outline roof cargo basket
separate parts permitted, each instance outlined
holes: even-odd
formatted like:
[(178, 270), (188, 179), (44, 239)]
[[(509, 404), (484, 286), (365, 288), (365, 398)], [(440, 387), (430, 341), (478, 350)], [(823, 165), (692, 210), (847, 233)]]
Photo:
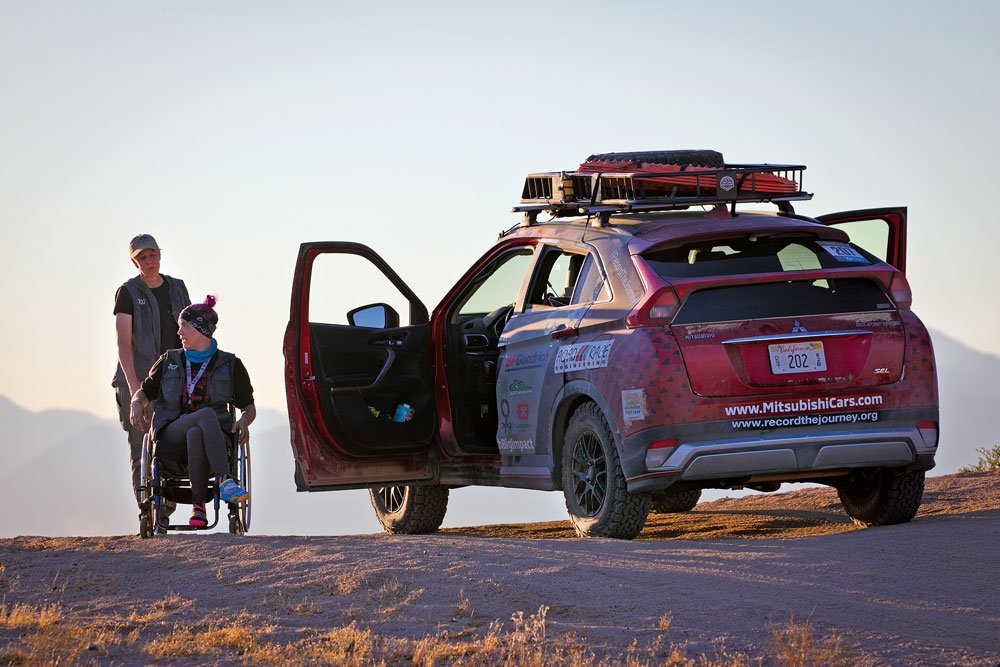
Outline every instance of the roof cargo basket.
[(533, 224), (538, 213), (544, 211), (556, 217), (631, 212), (675, 210), (697, 205), (731, 204), (734, 214), (736, 202), (775, 202), (782, 211), (791, 211), (790, 201), (811, 199), (812, 195), (802, 189), (803, 165), (753, 164), (727, 164), (721, 168), (684, 165), (617, 163), (609, 161), (585, 162), (579, 170), (530, 174), (526, 177), (520, 204), (512, 210), (525, 213), (527, 224)]

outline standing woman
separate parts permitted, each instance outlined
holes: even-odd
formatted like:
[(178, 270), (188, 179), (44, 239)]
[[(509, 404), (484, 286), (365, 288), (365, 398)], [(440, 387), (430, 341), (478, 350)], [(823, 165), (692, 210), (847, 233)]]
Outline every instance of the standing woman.
[[(191, 485), (193, 506), (189, 526), (200, 527), (207, 526), (206, 493), (211, 474), (215, 476), (223, 502), (239, 502), (249, 497), (249, 493), (237, 485), (229, 474), (227, 435), (231, 430), (239, 443), (249, 443), (249, 427), (256, 415), (249, 375), (241, 360), (233, 354), (220, 350), (213, 336), (219, 320), (214, 308), (216, 297), (209, 295), (203, 303), (191, 305), (182, 311), (178, 320), (178, 333), (183, 349), (168, 350), (156, 362), (132, 399), (130, 413), (132, 424), (141, 429), (146, 425), (147, 404), (153, 402), (152, 428), (157, 457), (187, 465)], [(231, 423), (229, 405), (240, 408), (241, 416), (235, 423)]]
[[(128, 434), (133, 491), (140, 506), (142, 501), (139, 491), (142, 442), (145, 432), (133, 427), (130, 417), (130, 399), (140, 387), (140, 381), (145, 378), (155, 360), (166, 351), (180, 346), (176, 325), (180, 312), (191, 303), (184, 281), (160, 273), (161, 250), (153, 236), (141, 233), (132, 239), (129, 246), (130, 258), (139, 273), (121, 286), (116, 293), (114, 308), (118, 357), (118, 363), (112, 385), (115, 389), (121, 426)], [(165, 503), (158, 521), (166, 521), (173, 509), (173, 503)]]

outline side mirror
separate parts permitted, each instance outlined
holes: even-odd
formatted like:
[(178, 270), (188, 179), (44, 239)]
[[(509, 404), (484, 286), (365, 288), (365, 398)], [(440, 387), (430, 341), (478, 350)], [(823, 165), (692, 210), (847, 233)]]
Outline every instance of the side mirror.
[(347, 318), (351, 326), (380, 329), (389, 328), (395, 328), (399, 326), (399, 315), (390, 305), (383, 303), (377, 303), (359, 307), (347, 312)]

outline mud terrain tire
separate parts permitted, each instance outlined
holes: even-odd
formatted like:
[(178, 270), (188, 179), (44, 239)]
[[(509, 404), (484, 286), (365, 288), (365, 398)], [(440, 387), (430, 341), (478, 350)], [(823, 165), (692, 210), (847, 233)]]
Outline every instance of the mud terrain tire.
[(854, 523), (862, 527), (898, 524), (910, 521), (915, 515), (921, 503), (924, 487), (925, 471), (900, 472), (892, 469), (879, 469), (873, 474), (846, 480), (837, 484), (838, 495), (848, 515), (853, 519)]
[(642, 151), (595, 154), (587, 158), (587, 162), (596, 161), (630, 161), (639, 164), (643, 163), (689, 165), (705, 167), (713, 167), (722, 168), (726, 166), (723, 156), (720, 152), (709, 150), (674, 150), (672, 151)]
[(642, 531), (650, 508), (650, 496), (629, 494), (612, 433), (603, 414), (595, 403), (586, 403), (576, 410), (570, 420), (566, 431), (562, 456), (562, 482), (567, 509), (576, 534), (581, 537), (604, 537), (620, 539), (633, 539)]
[(700, 499), (701, 493), (701, 489), (691, 489), (678, 492), (665, 491), (652, 495), (652, 500), (651, 511), (658, 514), (677, 513), (686, 512), (692, 510), (696, 505)]
[(386, 533), (393, 534), (424, 534), (436, 531), (443, 521), (446, 512), (449, 492), (449, 488), (439, 485), (414, 485), (410, 486), (389, 486), (369, 489), (370, 499), (376, 516)]

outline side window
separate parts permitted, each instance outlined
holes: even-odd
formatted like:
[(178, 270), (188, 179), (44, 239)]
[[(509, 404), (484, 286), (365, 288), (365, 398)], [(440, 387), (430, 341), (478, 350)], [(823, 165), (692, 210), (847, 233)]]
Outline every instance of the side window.
[(516, 301), (525, 277), (531, 265), (532, 252), (529, 248), (502, 256), (485, 277), (481, 278), (464, 297), (464, 301), (458, 311), (458, 316), (460, 320), (483, 316), (505, 306), (514, 305), (516, 310)]
[(529, 293), (527, 307), (534, 309), (569, 305), (587, 255), (582, 253), (572, 253), (550, 248), (542, 258), (531, 289)]
[(591, 303), (608, 300), (609, 296), (606, 281), (594, 256), (588, 254), (581, 269), (576, 288), (572, 298), (571, 304)]
[(308, 305), (309, 321), (316, 324), (352, 324), (350, 314), (357, 312), (353, 325), (375, 327), (386, 323), (371, 315), (381, 312), (391, 312), (398, 315), (396, 326), (407, 326), (411, 324), (409, 302), (383, 273), (367, 259), (358, 255), (343, 253), (328, 253), (317, 256), (312, 267)]

